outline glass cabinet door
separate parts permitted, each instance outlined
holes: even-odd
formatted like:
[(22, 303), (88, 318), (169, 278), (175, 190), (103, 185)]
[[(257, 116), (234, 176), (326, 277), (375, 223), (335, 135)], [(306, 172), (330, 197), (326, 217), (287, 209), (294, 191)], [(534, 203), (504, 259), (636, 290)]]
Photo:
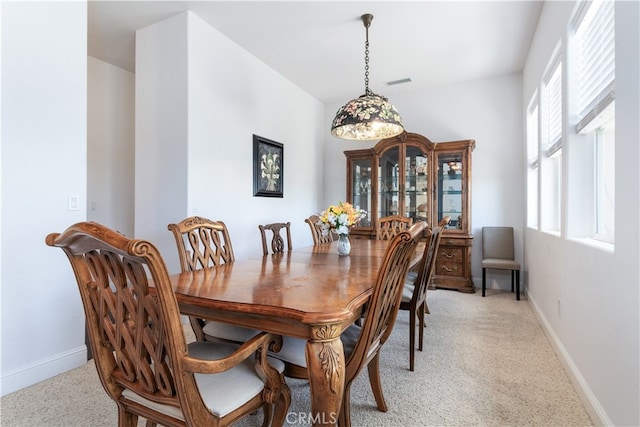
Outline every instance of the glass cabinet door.
[(370, 159), (354, 159), (351, 166), (351, 175), (350, 179), (351, 185), (352, 203), (355, 208), (367, 210), (367, 217), (362, 219), (359, 223), (360, 227), (371, 227), (372, 209), (372, 160)]
[(399, 161), (400, 155), (400, 148), (396, 146), (384, 152), (379, 161), (378, 168), (378, 213), (377, 218), (400, 214), (401, 201), (399, 199), (401, 193), (400, 187), (401, 183), (400, 178), (400, 165)]
[(413, 146), (407, 146), (405, 156), (405, 174), (404, 197), (404, 216), (412, 218), (414, 222), (419, 221), (427, 221), (429, 217), (430, 205), (428, 178), (429, 174), (428, 167), (428, 160), (427, 156), (420, 148)]
[(451, 218), (449, 225), (445, 228), (452, 229), (462, 229), (465, 216), (463, 201), (463, 179), (464, 175), (462, 157), (460, 154), (452, 153), (438, 155), (438, 185), (437, 218), (438, 222), (446, 216)]
[(379, 185), (378, 198), (378, 218), (393, 215), (398, 215), (411, 218), (415, 221), (428, 220), (431, 207), (430, 198), (428, 157), (419, 147), (408, 145), (400, 145), (391, 148), (384, 152), (380, 158), (378, 168)]

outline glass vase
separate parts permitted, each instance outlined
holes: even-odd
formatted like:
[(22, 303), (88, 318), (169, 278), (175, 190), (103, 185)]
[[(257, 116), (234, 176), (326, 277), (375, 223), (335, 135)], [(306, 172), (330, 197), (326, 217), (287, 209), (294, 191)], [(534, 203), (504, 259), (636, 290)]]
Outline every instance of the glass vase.
[(348, 234), (339, 234), (338, 236), (337, 247), (338, 255), (343, 256), (348, 256), (350, 253), (351, 247), (350, 243), (349, 236)]

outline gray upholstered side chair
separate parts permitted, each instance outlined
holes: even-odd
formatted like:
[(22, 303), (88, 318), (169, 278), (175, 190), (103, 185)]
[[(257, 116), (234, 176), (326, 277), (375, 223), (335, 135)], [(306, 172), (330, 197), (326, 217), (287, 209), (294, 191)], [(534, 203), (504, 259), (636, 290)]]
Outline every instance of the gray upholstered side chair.
[(514, 275), (515, 277), (516, 298), (520, 301), (520, 264), (515, 260), (514, 249), (514, 231), (513, 227), (496, 226), (498, 227), (482, 227), (482, 259), (481, 263), (482, 271), (482, 296), (485, 297), (486, 283), (486, 269), (490, 269), (511, 270), (511, 291), (514, 292)]

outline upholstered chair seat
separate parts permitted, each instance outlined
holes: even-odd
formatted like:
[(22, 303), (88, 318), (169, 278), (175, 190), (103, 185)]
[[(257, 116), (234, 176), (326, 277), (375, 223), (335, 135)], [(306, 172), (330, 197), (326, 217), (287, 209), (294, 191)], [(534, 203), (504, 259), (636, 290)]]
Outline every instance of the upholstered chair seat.
[(211, 341), (220, 340), (240, 343), (247, 341), (260, 333), (261, 331), (249, 328), (247, 328), (223, 322), (215, 321), (206, 321), (202, 329), (202, 331), (206, 340)]
[[(272, 355), (285, 362), (307, 369), (307, 364), (305, 354), (306, 340), (287, 336), (283, 336), (283, 345), (281, 351)], [(346, 360), (348, 360), (353, 351), (362, 329), (359, 325), (353, 324), (342, 333), (340, 338), (342, 342)]]
[[(249, 358), (244, 360), (241, 364), (237, 365), (226, 371), (214, 374), (195, 374), (197, 388), (207, 409), (217, 417), (223, 418), (237, 408), (252, 400), (264, 390), (264, 384), (262, 380), (256, 373), (253, 360)], [(220, 343), (200, 342), (193, 342), (188, 345), (188, 352), (190, 356), (205, 360), (219, 360), (232, 354), (238, 349), (238, 345)], [(186, 420), (181, 410), (175, 406), (156, 403), (149, 400), (129, 389), (123, 390), (123, 396), (132, 401), (139, 403), (144, 406), (150, 407), (159, 412), (177, 419)], [(269, 363), (282, 374), (284, 370), (284, 363), (270, 356)]]

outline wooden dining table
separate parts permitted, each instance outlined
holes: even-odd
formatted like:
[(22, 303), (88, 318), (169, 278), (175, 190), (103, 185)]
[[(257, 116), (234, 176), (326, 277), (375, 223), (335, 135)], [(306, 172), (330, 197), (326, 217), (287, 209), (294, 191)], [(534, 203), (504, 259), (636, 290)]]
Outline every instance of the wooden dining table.
[(363, 309), (371, 294), (388, 241), (352, 239), (350, 256), (337, 255), (336, 242), (295, 249), (285, 253), (240, 260), (210, 268), (176, 274), (170, 277), (182, 314), (220, 321), (273, 333), (307, 339), (306, 350), (311, 396), (311, 421), (316, 425), (336, 425), (344, 389), (345, 359), (340, 334), (362, 315)]

